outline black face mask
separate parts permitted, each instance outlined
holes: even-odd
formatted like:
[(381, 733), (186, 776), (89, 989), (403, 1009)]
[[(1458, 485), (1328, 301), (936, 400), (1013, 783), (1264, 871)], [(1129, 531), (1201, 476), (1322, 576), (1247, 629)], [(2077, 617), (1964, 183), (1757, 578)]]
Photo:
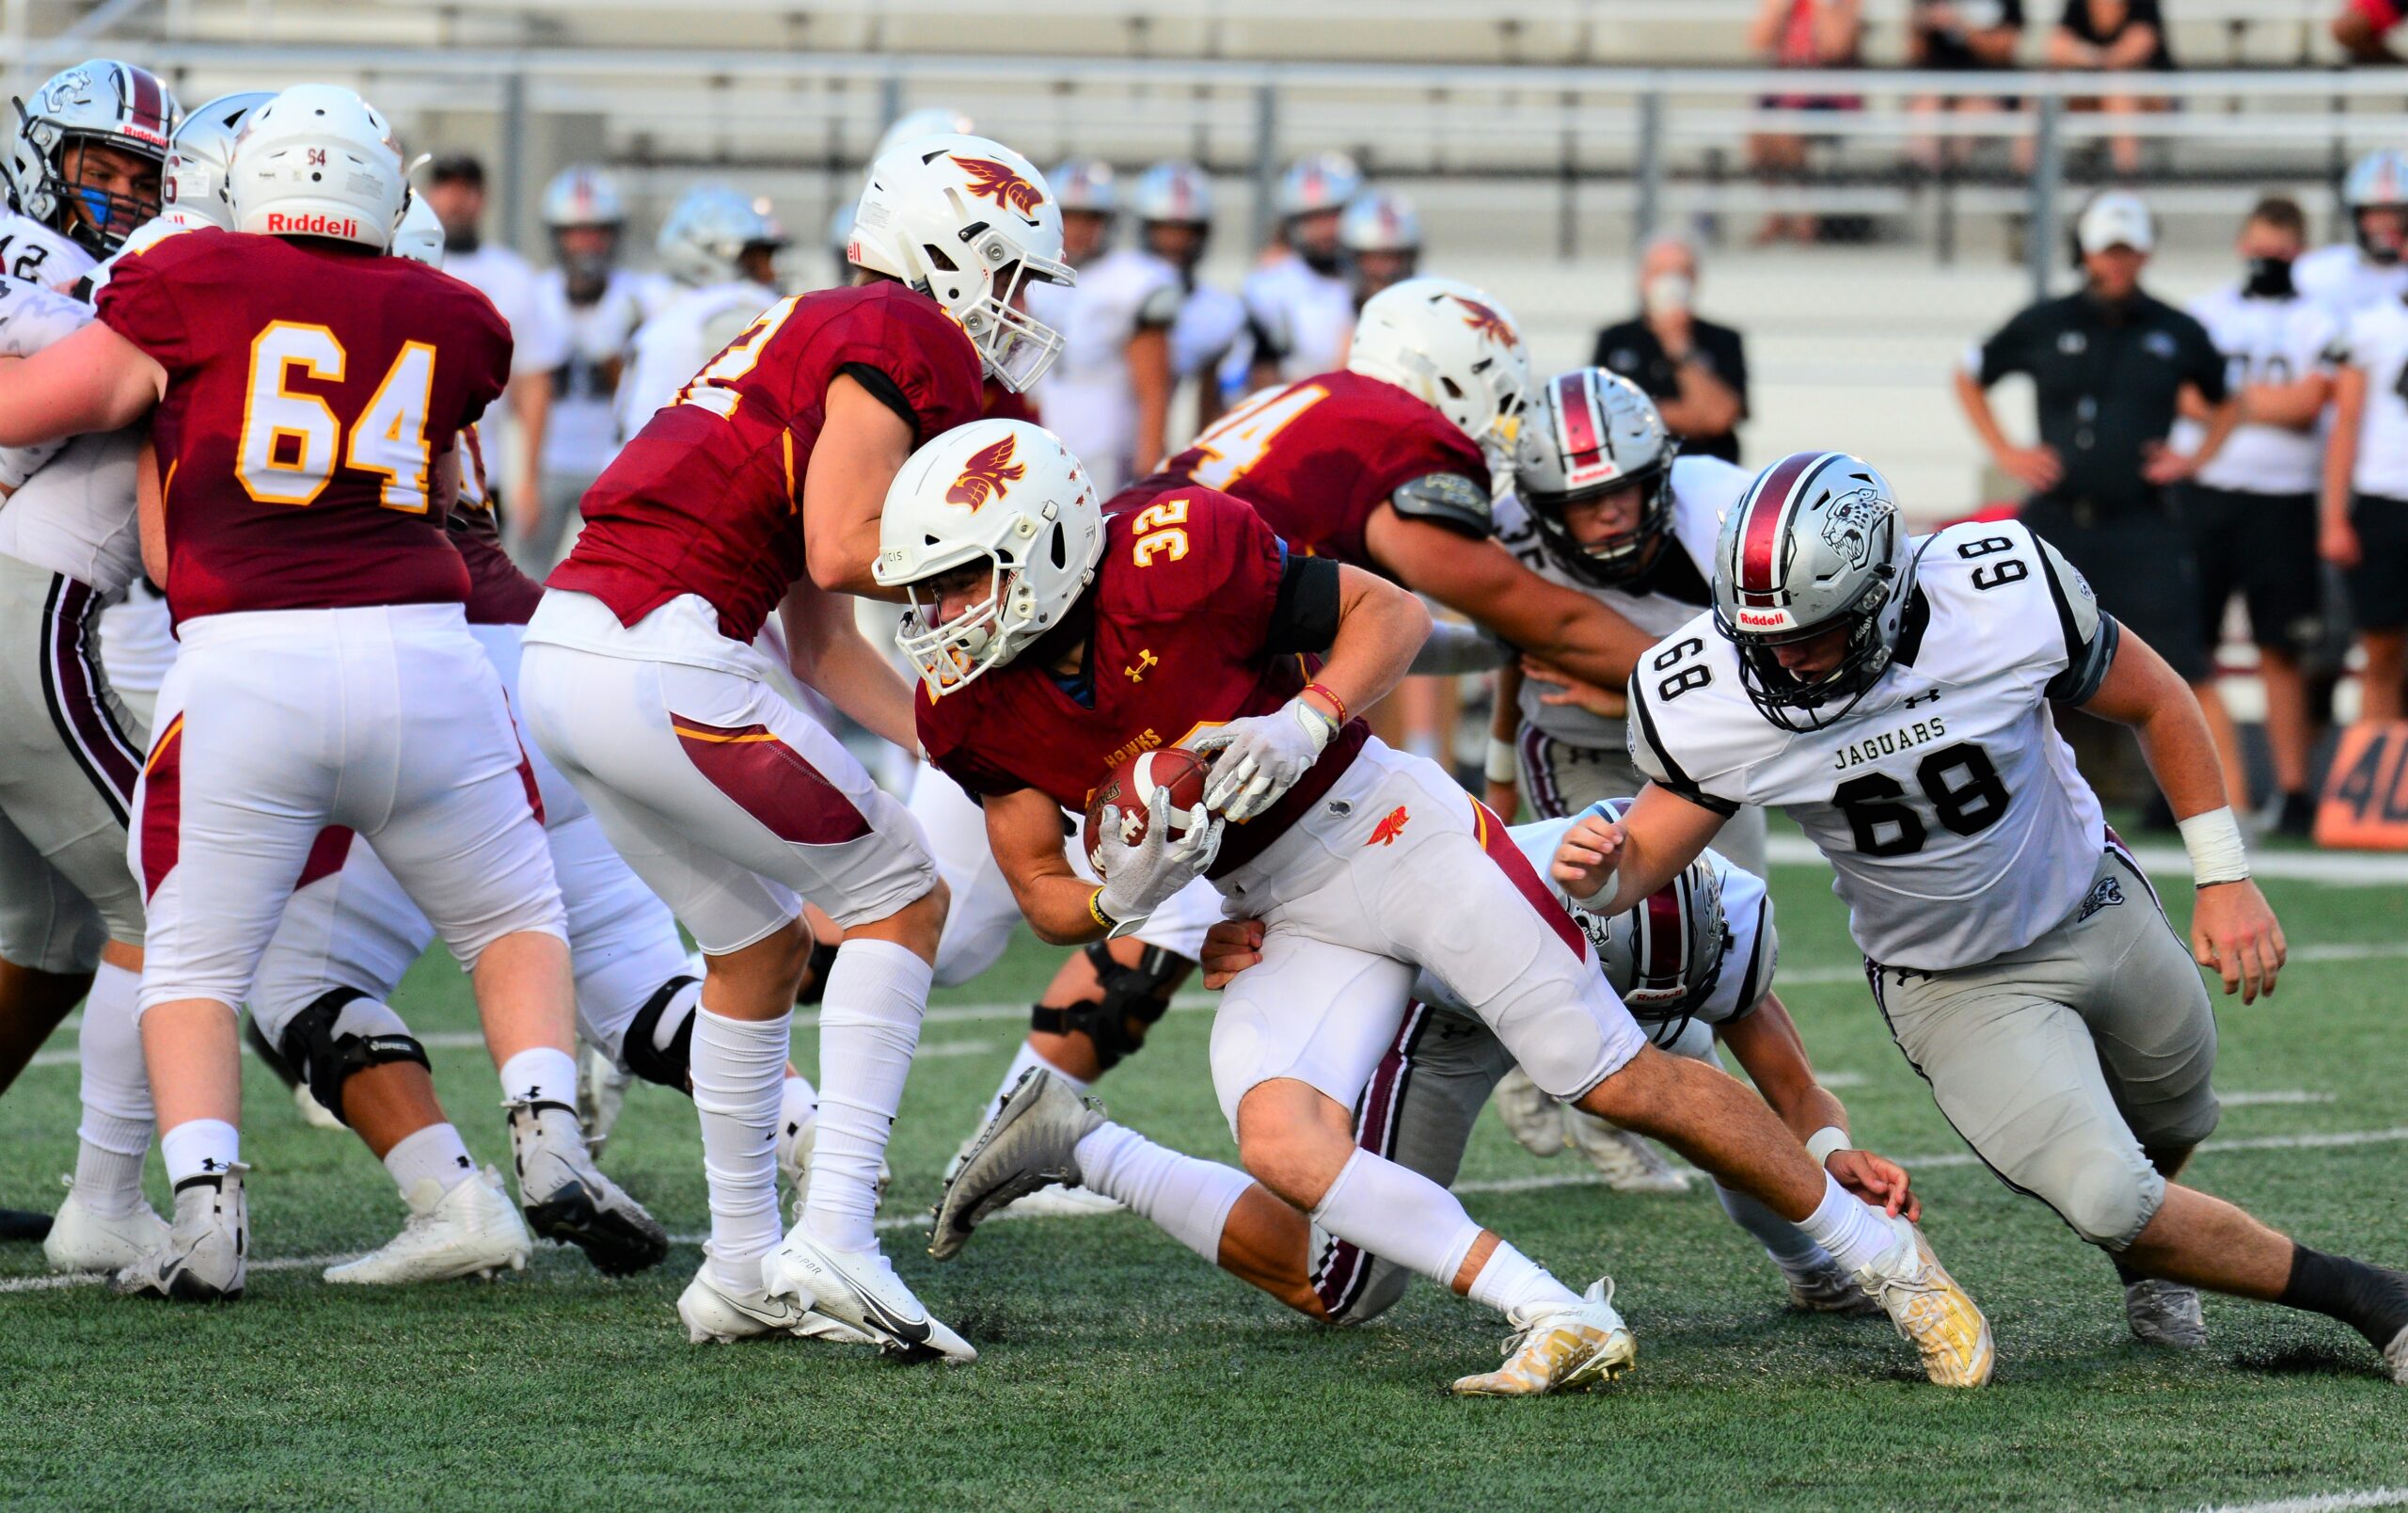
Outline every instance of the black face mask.
[(445, 251), (449, 254), (471, 254), (479, 249), (480, 244), (478, 230), (473, 224), (456, 231), (447, 228), (445, 233)]
[(2243, 287), (2244, 297), (2276, 299), (2294, 297), (2297, 292), (2292, 277), (2292, 262), (2288, 258), (2258, 257), (2246, 260), (2247, 278)]

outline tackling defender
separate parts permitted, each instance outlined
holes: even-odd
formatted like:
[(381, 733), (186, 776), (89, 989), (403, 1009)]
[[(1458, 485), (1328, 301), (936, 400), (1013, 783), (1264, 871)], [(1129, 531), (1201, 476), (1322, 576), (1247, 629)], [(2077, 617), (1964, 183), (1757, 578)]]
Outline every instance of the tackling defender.
[(1969, 523), (1910, 540), (1886, 482), (1864, 462), (1840, 454), (1794, 454), (1764, 471), (1730, 516), (1716, 547), (1713, 609), (1662, 641), (1631, 688), (1633, 756), (1654, 780), (1624, 818), (1576, 824), (1553, 875), (1588, 906), (1609, 915), (1651, 895), (1691, 861), (1741, 803), (1783, 806), (1828, 857), (1892, 1035), (1961, 1136), (2012, 1188), (2037, 1197), (2117, 1265), (2135, 1337), (2175, 1346), (2205, 1344), (2199, 1287), (2328, 1314), (2366, 1334), (2397, 1381), (2408, 1382), (2408, 1275), (2296, 1245), (2231, 1204), (2171, 1181), (2215, 1123), (2213, 1009), (2147, 879), (2114, 835), (2050, 720), (2052, 705), (2068, 705), (2131, 727), (2182, 827), (2196, 880), (2192, 951), (2248, 1001), (2272, 989), (2286, 950), (2279, 927), (2253, 882), (2205, 721), (2189, 691), (2157, 653), (2099, 608), (2080, 574), (2019, 523)]

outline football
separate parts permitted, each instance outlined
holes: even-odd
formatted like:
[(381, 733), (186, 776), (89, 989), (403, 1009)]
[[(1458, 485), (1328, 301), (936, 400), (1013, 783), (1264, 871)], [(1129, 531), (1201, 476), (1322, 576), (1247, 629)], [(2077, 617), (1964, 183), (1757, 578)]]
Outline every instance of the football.
[[(1143, 753), (1117, 765), (1092, 792), (1085, 813), (1082, 842), (1090, 863), (1102, 875), (1100, 848), (1103, 836), (1101, 813), (1108, 804), (1119, 807), (1119, 837), (1124, 845), (1135, 845), (1145, 838), (1155, 788), (1167, 786), (1174, 815), (1180, 816), (1202, 802), (1210, 758), (1175, 746)], [(1185, 835), (1185, 823), (1174, 819), (1174, 838)]]

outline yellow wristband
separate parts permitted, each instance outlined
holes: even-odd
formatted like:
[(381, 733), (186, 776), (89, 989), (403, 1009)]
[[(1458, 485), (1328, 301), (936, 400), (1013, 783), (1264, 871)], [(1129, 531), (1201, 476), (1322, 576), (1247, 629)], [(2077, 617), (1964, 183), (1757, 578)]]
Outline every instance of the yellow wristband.
[(1087, 900), (1087, 907), (1091, 917), (1098, 926), (1108, 932), (1114, 928), (1116, 923), (1102, 909), (1100, 901), (1103, 888), (1098, 886)]

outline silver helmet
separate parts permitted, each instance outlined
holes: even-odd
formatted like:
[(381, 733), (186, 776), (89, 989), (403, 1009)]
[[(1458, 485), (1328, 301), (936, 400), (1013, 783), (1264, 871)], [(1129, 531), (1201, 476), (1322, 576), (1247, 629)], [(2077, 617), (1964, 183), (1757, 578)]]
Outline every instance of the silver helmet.
[(1109, 163), (1095, 157), (1075, 157), (1066, 160), (1049, 172), (1046, 180), (1054, 191), (1057, 205), (1066, 214), (1084, 212), (1110, 216), (1117, 209), (1117, 185), (1113, 167)]
[[(1886, 480), (1863, 460), (1842, 453), (1795, 453), (1758, 474), (1725, 518), (1715, 550), (1712, 592), (1717, 628), (1737, 649), (1742, 687), (1769, 721), (1790, 730), (1820, 729), (1843, 718), (1888, 670), (1912, 590), (1914, 560), (1900, 510)], [(1830, 670), (1810, 679), (1782, 667), (1778, 649), (1835, 631), (1846, 632), (1841, 656)]]
[[(1679, 449), (1652, 400), (1633, 381), (1608, 370), (1591, 367), (1563, 374), (1545, 384), (1526, 409), (1517, 429), (1513, 455), (1516, 488), (1534, 519), (1546, 552), (1561, 568), (1585, 581), (1606, 587), (1628, 581), (1647, 569), (1671, 519), (1671, 465)], [(1638, 490), (1636, 524), (1595, 543), (1584, 543), (1566, 523), (1565, 509), (1632, 487)]]
[[(1710, 999), (1719, 980), (1730, 929), (1723, 908), (1719, 873), (1703, 854), (1690, 862), (1672, 881), (1628, 911), (1608, 918), (1576, 909), (1576, 916), (1595, 948), (1607, 979), (1627, 1009), (1659, 1044), (1671, 1045)], [(1599, 801), (1587, 811), (1618, 821), (1634, 801), (1625, 798)]]
[(134, 229), (160, 212), (156, 196), (148, 199), (87, 187), (69, 177), (69, 149), (93, 144), (143, 157), (164, 167), (170, 136), (181, 115), (174, 94), (150, 72), (116, 60), (95, 59), (58, 72), (36, 90), (30, 103), (17, 99), (18, 134), (7, 164), (8, 184), (19, 212), (70, 237), (99, 259), (116, 250)]
[(1362, 191), (1348, 201), (1340, 216), (1340, 243), (1351, 255), (1370, 252), (1418, 254), (1423, 247), (1422, 221), (1411, 200), (1396, 191), (1373, 188)]
[(163, 177), (163, 210), (199, 218), (223, 229), (231, 229), (234, 220), (229, 184), (233, 145), (253, 111), (276, 98), (272, 91), (248, 91), (219, 96), (187, 113), (171, 136)]
[(627, 218), (624, 199), (613, 178), (598, 166), (572, 165), (557, 173), (546, 187), (542, 201), (543, 219), (547, 229), (554, 231), (572, 227), (621, 227)]
[(788, 240), (775, 220), (759, 204), (725, 184), (706, 183), (694, 186), (675, 204), (659, 233), (657, 246), (664, 273), (683, 284), (695, 288), (733, 281), (744, 276), (740, 263), (743, 254), (752, 247), (778, 248)]
[(1139, 222), (1209, 225), (1212, 215), (1212, 191), (1210, 177), (1199, 167), (1189, 162), (1166, 161), (1153, 165), (1135, 180), (1129, 196), (1129, 207)]
[(2398, 238), (2379, 239), (2369, 234), (2365, 213), (2370, 210), (2408, 210), (2408, 155), (2387, 148), (2366, 152), (2353, 165), (2344, 181), (2341, 199), (2350, 212), (2356, 243), (2370, 261), (2384, 265), (2400, 262), (2403, 247)]

